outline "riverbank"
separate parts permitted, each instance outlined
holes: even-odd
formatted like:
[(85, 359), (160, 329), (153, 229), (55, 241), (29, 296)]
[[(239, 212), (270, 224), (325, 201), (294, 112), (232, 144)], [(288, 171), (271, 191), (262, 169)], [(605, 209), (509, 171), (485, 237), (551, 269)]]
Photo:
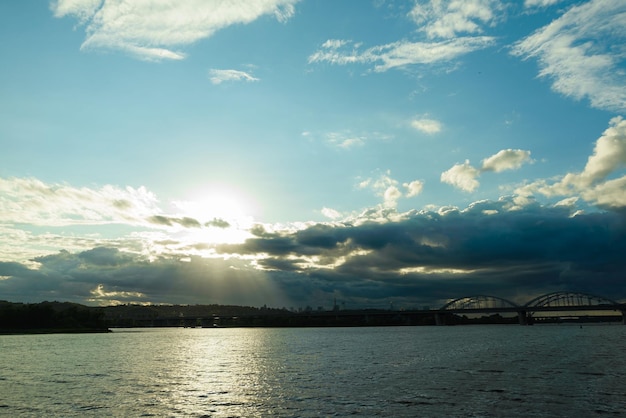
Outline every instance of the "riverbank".
[(41, 329), (0, 329), (0, 335), (24, 335), (51, 334), (71, 334), (94, 333), (108, 333), (112, 332), (110, 328), (102, 329), (101, 328), (95, 329), (87, 328), (83, 329), (69, 328), (45, 328)]

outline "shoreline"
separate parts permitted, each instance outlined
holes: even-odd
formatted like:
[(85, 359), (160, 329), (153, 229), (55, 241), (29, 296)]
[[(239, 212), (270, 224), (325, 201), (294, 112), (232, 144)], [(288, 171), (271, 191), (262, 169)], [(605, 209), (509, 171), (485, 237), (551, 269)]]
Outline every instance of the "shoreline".
[(108, 333), (113, 332), (108, 328), (104, 329), (96, 328), (83, 328), (79, 329), (65, 328), (43, 328), (41, 329), (0, 329), (0, 335), (30, 335), (53, 334), (73, 334), (96, 333)]

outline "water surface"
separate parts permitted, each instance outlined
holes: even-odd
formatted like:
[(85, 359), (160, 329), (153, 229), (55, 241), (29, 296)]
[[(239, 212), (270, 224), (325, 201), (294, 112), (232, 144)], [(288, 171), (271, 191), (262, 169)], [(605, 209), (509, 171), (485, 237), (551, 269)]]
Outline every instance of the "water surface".
[(520, 417), (621, 416), (626, 410), (626, 368), (625, 325), (574, 326), (570, 325), (531, 326), (484, 326), (426, 327), (249, 329), (242, 328), (200, 329), (168, 328), (142, 329), (118, 329), (108, 334), (0, 335), (0, 416), (99, 416), (250, 417), (261, 416), (298, 417), (338, 416), (453, 417)]

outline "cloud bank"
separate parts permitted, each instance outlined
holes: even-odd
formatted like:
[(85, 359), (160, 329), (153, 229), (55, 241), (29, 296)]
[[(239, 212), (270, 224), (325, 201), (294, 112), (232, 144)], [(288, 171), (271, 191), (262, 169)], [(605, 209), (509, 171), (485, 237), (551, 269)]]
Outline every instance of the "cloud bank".
[(441, 208), (436, 211), (369, 211), (343, 222), (309, 224), (296, 230), (270, 230), (258, 225), (252, 237), (239, 244), (217, 245), (217, 252), (223, 257), (211, 258), (166, 254), (150, 259), (144, 255), (120, 250), (111, 246), (101, 246), (74, 252), (62, 251), (34, 258), (35, 268), (16, 262), (0, 262), (0, 291), (4, 298), (16, 300), (52, 300), (61, 298), (96, 304), (119, 303), (229, 303), (278, 306), (332, 306), (333, 298), (346, 303), (346, 307), (386, 307), (392, 300), (397, 307), (437, 306), (452, 298), (476, 294), (493, 294), (515, 300), (527, 300), (530, 296), (564, 288), (610, 296), (616, 300), (626, 297), (623, 275), (626, 265), (623, 255), (626, 250), (626, 223), (622, 215), (610, 212), (573, 216), (572, 208), (563, 205), (551, 207), (532, 205), (511, 211), (514, 204), (510, 199), (476, 202), (465, 209)]

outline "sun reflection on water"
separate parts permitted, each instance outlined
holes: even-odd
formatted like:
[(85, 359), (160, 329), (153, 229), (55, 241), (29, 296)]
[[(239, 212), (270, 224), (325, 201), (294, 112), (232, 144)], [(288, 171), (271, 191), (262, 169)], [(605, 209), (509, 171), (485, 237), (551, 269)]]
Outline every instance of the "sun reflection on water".
[(274, 356), (264, 352), (270, 346), (263, 341), (267, 338), (267, 333), (259, 329), (239, 330), (221, 329), (184, 329), (172, 336), (171, 353), (162, 352), (154, 359), (164, 363), (162, 374), (154, 376), (153, 385), (160, 385), (166, 382), (167, 388), (162, 389), (162, 401), (168, 402), (170, 408), (177, 413), (185, 415), (232, 416), (249, 416), (258, 406), (267, 404), (265, 398), (274, 396), (272, 388), (267, 386), (267, 378), (275, 367), (267, 362)]

